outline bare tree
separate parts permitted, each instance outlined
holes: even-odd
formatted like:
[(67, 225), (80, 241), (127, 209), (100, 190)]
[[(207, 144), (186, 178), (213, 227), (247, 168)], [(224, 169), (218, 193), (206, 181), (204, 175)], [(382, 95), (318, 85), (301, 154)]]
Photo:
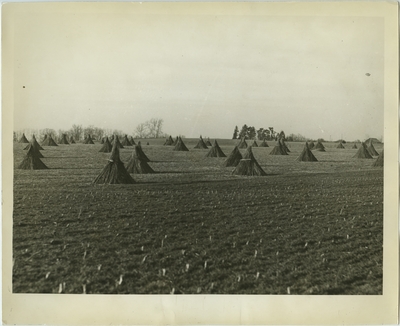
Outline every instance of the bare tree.
[(112, 129), (104, 129), (104, 135), (111, 136), (113, 133)]
[(135, 137), (138, 138), (146, 138), (148, 134), (147, 128), (145, 123), (140, 123), (136, 128), (134, 132)]
[(93, 133), (96, 139), (99, 140), (103, 137), (105, 133), (104, 129), (97, 127), (95, 127)]
[(162, 135), (162, 131), (163, 119), (157, 118), (153, 118), (145, 122), (145, 126), (147, 130), (148, 137), (157, 138), (161, 137)]
[(82, 125), (76, 125), (74, 124), (70, 130), (69, 133), (71, 137), (72, 135), (76, 142), (77, 141), (81, 140), (83, 129)]
[(94, 135), (95, 127), (93, 125), (89, 125), (91, 126), (85, 127), (83, 130), (85, 139), (89, 134), (91, 137)]
[(119, 136), (117, 137), (122, 138), (124, 135), (123, 131), (115, 129), (114, 129), (112, 133), (112, 135)]
[(291, 134), (285, 138), (287, 139), (285, 140), (289, 141), (300, 142), (308, 141), (311, 139), (308, 139), (304, 136), (300, 134), (292, 134), (294, 133)]
[(63, 134), (67, 134), (67, 131), (60, 129), (59, 128), (58, 133), (57, 140), (60, 141), (61, 141)]
[(54, 129), (46, 128), (44, 129), (43, 129), (36, 135), (39, 136), (40, 134), (41, 139), (43, 139), (45, 135), (51, 136), (53, 139), (57, 139), (57, 134), (55, 130)]
[(134, 133), (136, 138), (161, 138), (165, 136), (165, 135), (162, 130), (163, 123), (163, 119), (157, 118), (153, 118), (143, 123), (140, 123), (136, 128)]

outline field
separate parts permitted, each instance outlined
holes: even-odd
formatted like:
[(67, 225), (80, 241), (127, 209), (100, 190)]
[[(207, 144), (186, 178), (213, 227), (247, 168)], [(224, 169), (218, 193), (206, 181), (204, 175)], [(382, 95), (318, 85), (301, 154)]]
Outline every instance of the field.
[[(171, 147), (162, 146), (164, 140), (142, 140), (143, 149), (157, 174), (133, 176), (137, 183), (130, 185), (92, 185), (93, 180), (106, 164), (109, 154), (98, 152), (101, 144), (90, 145), (78, 144), (44, 148), (42, 161), (51, 169), (30, 171), (14, 169), (13, 262), (13, 293), (35, 293), (204, 294), (382, 294), (383, 228), (383, 169), (371, 167), (374, 160), (352, 158), (356, 150), (345, 144), (346, 149), (336, 149), (336, 143), (325, 143), (326, 152), (313, 152), (319, 162), (295, 162), (305, 143), (288, 143), (291, 153), (287, 156), (268, 156), (275, 142), (269, 142), (269, 148), (253, 148), (254, 155), (268, 176), (264, 177), (244, 177), (231, 175), (233, 168), (222, 167), (224, 158), (205, 158), (207, 150), (193, 149), (198, 139), (184, 139), (190, 152), (174, 152)], [(14, 166), (23, 159), (25, 144), (14, 143)], [(227, 155), (233, 150), (234, 140), (218, 140), (222, 149)], [(127, 162), (134, 148), (121, 149), (121, 160)], [(381, 152), (383, 144), (375, 144), (376, 151)]]

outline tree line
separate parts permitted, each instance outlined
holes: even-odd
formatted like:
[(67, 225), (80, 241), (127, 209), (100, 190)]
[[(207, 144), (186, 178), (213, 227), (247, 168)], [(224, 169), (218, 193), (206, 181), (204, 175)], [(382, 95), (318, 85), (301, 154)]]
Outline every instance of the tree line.
[(232, 139), (243, 139), (241, 138), (252, 140), (258, 139), (259, 140), (266, 140), (275, 141), (282, 138), (288, 141), (308, 141), (312, 139), (307, 138), (300, 134), (292, 134), (286, 135), (284, 131), (276, 132), (273, 127), (263, 128), (256, 129), (254, 126), (248, 126), (245, 123), (239, 131), (238, 126), (235, 126)]
[[(74, 124), (69, 130), (61, 129), (56, 130), (51, 128), (35, 129), (26, 128), (21, 130), (15, 131), (13, 137), (15, 141), (19, 140), (23, 133), (29, 138), (35, 135), (38, 139), (42, 139), (46, 134), (54, 139), (61, 139), (62, 135), (65, 134), (69, 137), (73, 137), (76, 142), (84, 139), (89, 135), (95, 140), (99, 140), (106, 136), (116, 135), (119, 137), (123, 137), (126, 133), (120, 130), (114, 129), (99, 128), (93, 125), (85, 126)], [(133, 138), (165, 138), (166, 134), (162, 131), (163, 125), (163, 119), (157, 118), (153, 118), (143, 123), (140, 123), (132, 133)]]
[(241, 129), (240, 132), (238, 126), (235, 126), (232, 139), (243, 139), (241, 138), (252, 140), (256, 139), (261, 140), (275, 140), (280, 137), (286, 138), (285, 137), (285, 135), (284, 131), (279, 132), (279, 133), (274, 130), (274, 127), (262, 128), (257, 129), (253, 126), (247, 126), (247, 124), (244, 124)]

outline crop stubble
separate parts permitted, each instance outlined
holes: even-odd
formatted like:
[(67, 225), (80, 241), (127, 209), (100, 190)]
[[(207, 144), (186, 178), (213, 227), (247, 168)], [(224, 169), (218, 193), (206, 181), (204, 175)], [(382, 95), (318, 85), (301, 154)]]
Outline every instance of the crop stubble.
[[(352, 159), (355, 151), (347, 144), (345, 150), (336, 149), (334, 143), (326, 144), (327, 152), (313, 152), (320, 162), (294, 162), (305, 144), (289, 143), (291, 153), (287, 156), (269, 156), (272, 147), (253, 149), (254, 156), (269, 175), (265, 177), (240, 177), (231, 175), (232, 168), (222, 167), (224, 158), (205, 158), (207, 150), (193, 150), (197, 140), (184, 140), (191, 152), (175, 152), (160, 142), (149, 140), (151, 146), (142, 146), (156, 174), (133, 176), (137, 183), (133, 185), (91, 185), (92, 181), (106, 164), (109, 154), (97, 152), (102, 145), (61, 145), (57, 147), (45, 147), (43, 162), (51, 169), (39, 171), (14, 170), (13, 261), (13, 293), (92, 293), (147, 294), (151, 293), (300, 294), (382, 294), (383, 194), (383, 170), (372, 166), (373, 160)], [(14, 163), (18, 165), (25, 153), (22, 144), (14, 144)], [(229, 154), (235, 143), (230, 140), (217, 140), (225, 154)], [(134, 148), (127, 147), (121, 150), (122, 162), (127, 162)], [(382, 146), (376, 146), (379, 153)]]

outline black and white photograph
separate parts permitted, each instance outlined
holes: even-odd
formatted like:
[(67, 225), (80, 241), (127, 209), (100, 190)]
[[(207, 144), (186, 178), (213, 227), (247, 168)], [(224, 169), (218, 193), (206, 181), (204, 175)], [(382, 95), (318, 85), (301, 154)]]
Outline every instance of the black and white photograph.
[(310, 10), (299, 4), (278, 12), (273, 3), (138, 3), (56, 4), (11, 4), (9, 19), (3, 19), (3, 44), (13, 45), (3, 59), (12, 61), (8, 89), (12, 92), (10, 130), (12, 197), (10, 223), (10, 294), (46, 294), (58, 297), (71, 294), (76, 298), (104, 295), (108, 298), (121, 295), (150, 299), (154, 297), (221, 297), (315, 297), (378, 298), (384, 296), (384, 277), (385, 224), (390, 218), (396, 226), (397, 217), (389, 214), (385, 204), (387, 160), (397, 155), (388, 136), (388, 112), (387, 53), (387, 18), (380, 14), (349, 14), (342, 10), (328, 15), (329, 9), (315, 3)]

